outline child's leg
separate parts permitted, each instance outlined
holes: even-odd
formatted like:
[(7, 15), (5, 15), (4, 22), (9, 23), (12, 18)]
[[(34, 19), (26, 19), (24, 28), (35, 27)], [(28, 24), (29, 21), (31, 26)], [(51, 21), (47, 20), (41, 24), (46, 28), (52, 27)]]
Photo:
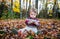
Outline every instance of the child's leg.
[(25, 28), (17, 30), (19, 31), (18, 32), (20, 31), (24, 32), (25, 30), (30, 31), (31, 30), (36, 33), (38, 32), (36, 31), (38, 31), (36, 27), (30, 27), (26, 26)]
[(32, 29), (27, 26), (25, 28), (21, 29), (18, 30), (19, 33), (19, 31), (24, 32), (26, 29), (28, 31)]
[(34, 27), (30, 29), (35, 33), (39, 32), (38, 31), (36, 27)]
[(36, 32), (38, 31), (36, 27), (28, 27), (28, 25), (25, 29), (28, 31), (32, 30), (34, 33), (38, 33)]

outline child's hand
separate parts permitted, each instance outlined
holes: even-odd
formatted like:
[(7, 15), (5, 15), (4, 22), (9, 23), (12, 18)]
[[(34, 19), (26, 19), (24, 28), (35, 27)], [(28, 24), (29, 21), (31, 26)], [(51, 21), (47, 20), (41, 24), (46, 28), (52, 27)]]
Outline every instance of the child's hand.
[(35, 22), (35, 25), (39, 26), (40, 25), (39, 22)]
[(35, 21), (31, 20), (27, 23), (31, 24), (29, 23), (35, 23), (33, 22)]
[(36, 20), (31, 20), (32, 22), (36, 22)]

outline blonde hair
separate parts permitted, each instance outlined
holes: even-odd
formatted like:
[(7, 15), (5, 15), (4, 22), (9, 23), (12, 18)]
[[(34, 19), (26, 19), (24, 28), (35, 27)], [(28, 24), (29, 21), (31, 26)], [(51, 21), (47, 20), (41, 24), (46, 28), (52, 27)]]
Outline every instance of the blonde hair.
[(30, 8), (29, 11), (29, 13), (32, 11), (37, 14), (38, 14), (37, 11), (37, 9), (35, 8)]

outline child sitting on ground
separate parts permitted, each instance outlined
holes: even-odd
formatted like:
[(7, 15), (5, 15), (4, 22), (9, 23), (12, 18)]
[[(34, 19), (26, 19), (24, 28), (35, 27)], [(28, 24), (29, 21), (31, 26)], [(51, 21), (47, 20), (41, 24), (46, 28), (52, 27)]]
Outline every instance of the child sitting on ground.
[(38, 26), (40, 26), (39, 21), (36, 17), (37, 16), (37, 12), (35, 8), (31, 8), (29, 11), (29, 16), (26, 20), (25, 22), (27, 26), (25, 28), (17, 30), (19, 31), (17, 32), (21, 31), (24, 32), (24, 30), (30, 31), (31, 30), (35, 33), (37, 33), (38, 30), (37, 29)]

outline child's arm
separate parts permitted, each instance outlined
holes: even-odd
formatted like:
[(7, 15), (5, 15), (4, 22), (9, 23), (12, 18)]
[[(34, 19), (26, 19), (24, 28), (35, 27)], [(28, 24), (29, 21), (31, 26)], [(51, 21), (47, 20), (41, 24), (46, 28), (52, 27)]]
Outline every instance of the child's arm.
[(32, 21), (32, 19), (26, 19), (25, 23), (27, 24), (31, 24), (35, 22)]
[(37, 26), (40, 26), (40, 24), (39, 20), (28, 19), (27, 18), (25, 22), (27, 25), (32, 24), (33, 24)]
[(40, 26), (40, 22), (39, 21), (35, 21), (35, 25), (38, 26)]

